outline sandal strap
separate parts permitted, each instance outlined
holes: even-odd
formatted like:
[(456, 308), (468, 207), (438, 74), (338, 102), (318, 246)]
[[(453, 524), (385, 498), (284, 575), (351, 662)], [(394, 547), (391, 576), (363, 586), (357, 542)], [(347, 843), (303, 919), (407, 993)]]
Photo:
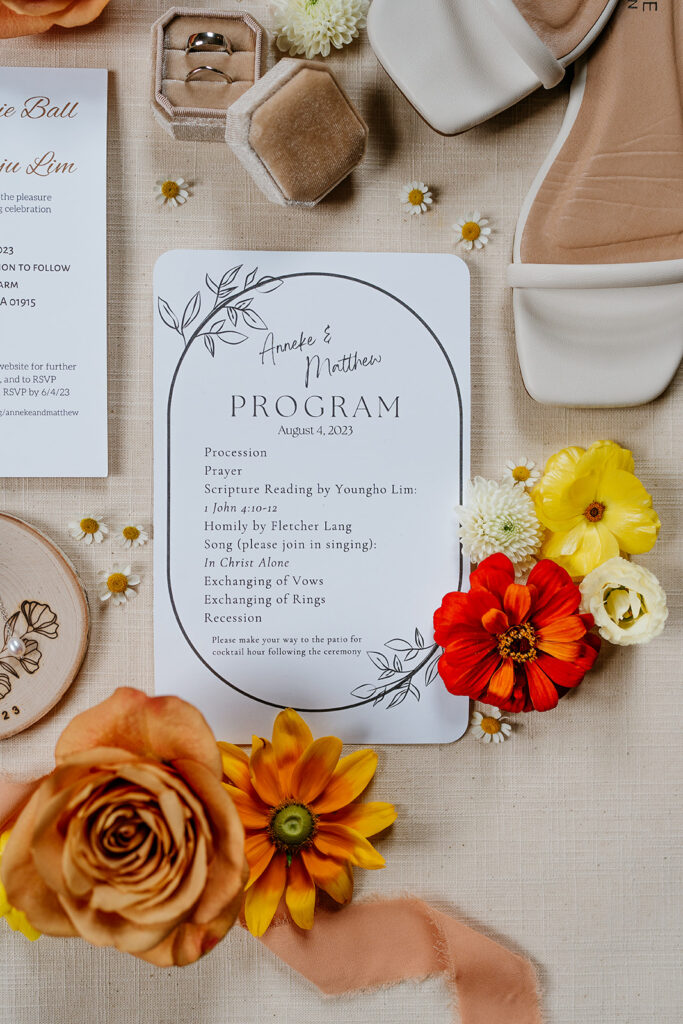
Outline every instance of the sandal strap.
[(512, 47), (538, 78), (544, 88), (549, 89), (560, 83), (565, 75), (565, 68), (557, 59), (520, 12), (512, 0), (483, 0), (493, 16), (502, 32)]

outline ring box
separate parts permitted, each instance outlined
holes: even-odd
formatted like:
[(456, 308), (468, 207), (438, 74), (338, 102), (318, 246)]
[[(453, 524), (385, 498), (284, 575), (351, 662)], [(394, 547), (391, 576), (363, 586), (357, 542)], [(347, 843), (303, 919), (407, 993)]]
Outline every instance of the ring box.
[(332, 72), (322, 62), (284, 58), (231, 105), (227, 112), (226, 141), (262, 191), (273, 203), (289, 206), (312, 207), (348, 176), (364, 157), (368, 138), (367, 126)]
[[(153, 58), (152, 107), (155, 117), (167, 133), (178, 141), (224, 141), (226, 110), (259, 80), (264, 68), (269, 37), (256, 20), (246, 13), (176, 7), (169, 10), (152, 25)], [(197, 52), (186, 54), (185, 49), (190, 34), (207, 31), (218, 33), (230, 39), (233, 52)], [(234, 80), (230, 83), (217, 76), (215, 81), (196, 80), (186, 84), (185, 77), (192, 69), (204, 65), (215, 67)]]

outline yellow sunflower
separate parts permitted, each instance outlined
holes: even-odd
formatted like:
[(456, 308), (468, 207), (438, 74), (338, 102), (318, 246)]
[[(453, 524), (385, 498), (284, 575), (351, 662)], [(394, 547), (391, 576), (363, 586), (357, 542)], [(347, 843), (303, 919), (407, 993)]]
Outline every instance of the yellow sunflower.
[(234, 744), (218, 743), (223, 761), (224, 785), (234, 801), (246, 832), (245, 850), (250, 869), (244, 903), (245, 922), (254, 936), (261, 936), (270, 925), (283, 894), (293, 921), (304, 930), (312, 928), (317, 886), (343, 905), (351, 899), (353, 885), (352, 866), (374, 869), (384, 868), (385, 860), (366, 839), (388, 827), (396, 818), (395, 808), (389, 803), (375, 802), (366, 804), (354, 802), (371, 780), (377, 767), (377, 756), (373, 750), (361, 750), (340, 759), (342, 741), (331, 736), (314, 740), (310, 729), (296, 711), (288, 708), (275, 718), (272, 742), (253, 736), (251, 757)]
[(543, 477), (532, 491), (538, 519), (550, 531), (542, 546), (541, 555), (560, 564), (574, 577), (582, 577), (607, 560), (622, 553), (635, 554), (649, 551), (655, 543), (661, 522), (652, 507), (652, 499), (634, 473), (634, 462), (631, 452), (610, 441), (596, 441), (588, 450), (578, 447), (566, 448), (549, 458)]

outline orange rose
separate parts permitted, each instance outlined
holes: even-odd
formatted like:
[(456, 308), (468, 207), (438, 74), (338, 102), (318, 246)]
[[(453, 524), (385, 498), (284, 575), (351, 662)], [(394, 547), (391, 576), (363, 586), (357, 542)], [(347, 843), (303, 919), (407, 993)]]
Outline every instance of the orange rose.
[(98, 946), (112, 946), (159, 966), (184, 965), (195, 961), (227, 934), (239, 911), (248, 870), (244, 852), (244, 832), (234, 804), (221, 784), (222, 764), (214, 736), (201, 714), (188, 703), (174, 697), (150, 698), (131, 688), (121, 688), (102, 704), (77, 716), (61, 735), (56, 748), (56, 768), (41, 784), (15, 823), (2, 858), (1, 872), (10, 905), (22, 911), (38, 931), (56, 936), (79, 936)]
[(109, 0), (0, 0), (0, 38), (10, 38), (41, 33), (56, 25), (63, 27), (74, 27), (84, 25), (94, 20), (108, 4)]

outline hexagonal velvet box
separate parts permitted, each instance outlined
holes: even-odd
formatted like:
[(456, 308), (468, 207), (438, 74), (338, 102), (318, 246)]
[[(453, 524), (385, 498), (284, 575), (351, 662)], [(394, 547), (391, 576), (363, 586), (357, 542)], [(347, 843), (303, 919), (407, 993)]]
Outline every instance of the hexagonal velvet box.
[(323, 63), (296, 59), (283, 59), (230, 107), (227, 114), (226, 140), (259, 187), (270, 200), (281, 205), (312, 207), (348, 176), (364, 157), (368, 134), (368, 127), (332, 73)]

